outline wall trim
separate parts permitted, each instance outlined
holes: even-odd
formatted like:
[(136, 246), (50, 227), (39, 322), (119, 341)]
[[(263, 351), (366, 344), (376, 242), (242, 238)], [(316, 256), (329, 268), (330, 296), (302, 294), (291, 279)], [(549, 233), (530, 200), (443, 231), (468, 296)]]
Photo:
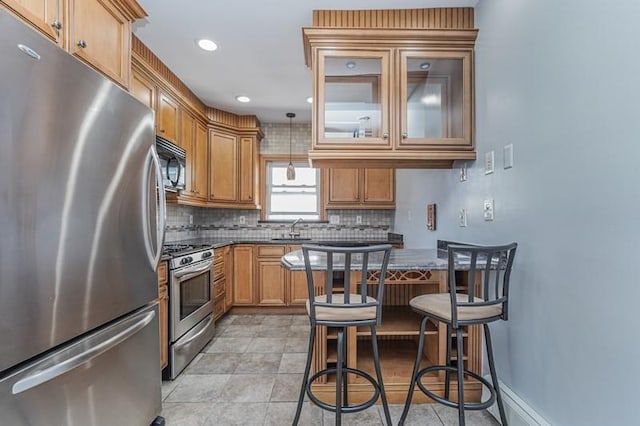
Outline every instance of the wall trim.
[[(551, 423), (548, 422), (530, 406), (523, 400), (509, 387), (499, 380), (499, 384), (505, 408), (508, 424), (512, 426), (551, 426)], [(486, 410), (499, 421), (501, 421), (497, 404), (494, 404)], [(489, 393), (487, 389), (483, 387), (482, 399), (485, 400)], [(491, 383), (491, 376), (486, 374), (485, 379)]]

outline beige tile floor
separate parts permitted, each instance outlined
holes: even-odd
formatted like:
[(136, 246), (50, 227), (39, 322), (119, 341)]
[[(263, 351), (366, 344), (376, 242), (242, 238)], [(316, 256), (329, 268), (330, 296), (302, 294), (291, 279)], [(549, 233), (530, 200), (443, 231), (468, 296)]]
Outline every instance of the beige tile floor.
[[(304, 367), (308, 342), (309, 324), (305, 315), (228, 315), (216, 323), (216, 336), (192, 362), (176, 380), (164, 382), (162, 387), (163, 411), (167, 426), (278, 425), (290, 425), (293, 419)], [(405, 425), (433, 425), (440, 426), (457, 425), (457, 411), (437, 404), (413, 405)], [(383, 425), (384, 414), (381, 407), (376, 405), (362, 412), (343, 415), (343, 425)], [(335, 423), (334, 413), (324, 411), (308, 402), (304, 403), (300, 425), (331, 425)], [(467, 424), (474, 426), (491, 426), (500, 424), (486, 411), (467, 412)], [(393, 422), (397, 425), (402, 409), (402, 405), (391, 405), (390, 409)]]

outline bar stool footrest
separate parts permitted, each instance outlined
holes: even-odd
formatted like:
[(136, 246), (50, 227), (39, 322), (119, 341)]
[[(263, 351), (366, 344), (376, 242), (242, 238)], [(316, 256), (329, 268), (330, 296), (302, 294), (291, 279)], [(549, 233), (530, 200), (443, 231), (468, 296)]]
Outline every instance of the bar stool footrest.
[[(374, 405), (380, 395), (380, 387), (376, 380), (369, 374), (361, 370), (347, 367), (343, 367), (342, 371), (346, 373), (351, 373), (362, 377), (372, 384), (374, 389), (374, 393), (370, 400), (356, 405), (342, 406), (340, 410), (344, 413), (352, 413), (362, 411)], [(336, 413), (336, 406), (321, 401), (311, 392), (311, 384), (319, 377), (330, 374), (335, 374), (338, 370), (335, 368), (328, 368), (317, 372), (308, 379), (305, 388), (307, 394), (312, 402), (323, 409), (332, 412)]]
[[(457, 368), (452, 366), (441, 365), (437, 365), (424, 368), (417, 373), (416, 383), (422, 392), (435, 401), (442, 404), (456, 409), (459, 407), (459, 403), (439, 396), (426, 388), (420, 379), (425, 374), (434, 372), (449, 371), (450, 373), (457, 374)], [(496, 398), (496, 392), (494, 386), (488, 381), (479, 375), (466, 369), (463, 369), (464, 375), (470, 376), (488, 388), (490, 392), (490, 396), (486, 401), (476, 402), (468, 402), (463, 404), (465, 410), (483, 410), (493, 405)]]

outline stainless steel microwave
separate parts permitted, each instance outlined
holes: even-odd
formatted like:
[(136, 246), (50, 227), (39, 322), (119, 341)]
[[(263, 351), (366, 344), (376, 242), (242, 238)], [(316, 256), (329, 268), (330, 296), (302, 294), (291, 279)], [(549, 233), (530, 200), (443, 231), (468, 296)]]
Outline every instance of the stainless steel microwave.
[(186, 162), (186, 151), (182, 148), (167, 140), (157, 136), (156, 139), (156, 147), (158, 155), (160, 159), (162, 173), (165, 190), (176, 192), (185, 188)]

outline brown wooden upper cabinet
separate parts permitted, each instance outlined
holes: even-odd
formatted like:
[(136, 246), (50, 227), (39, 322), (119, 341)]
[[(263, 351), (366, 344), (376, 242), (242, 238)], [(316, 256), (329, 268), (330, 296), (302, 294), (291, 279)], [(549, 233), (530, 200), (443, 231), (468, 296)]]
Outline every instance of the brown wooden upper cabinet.
[(371, 168), (431, 167), (436, 168), (451, 167), (454, 159), (475, 159), (473, 136), (473, 51), (477, 29), (446, 30), (331, 28), (310, 27), (302, 29), (307, 63), (312, 67), (313, 87), (312, 148), (308, 156), (315, 167), (350, 167), (354, 161)]
[(28, 22), (50, 39), (58, 43), (62, 43), (62, 35), (64, 34), (62, 20), (62, 0), (2, 0), (0, 4), (6, 6), (24, 20)]
[(154, 110), (156, 109), (156, 85), (149, 79), (140, 73), (134, 71), (132, 73), (130, 93), (139, 100), (146, 106)]
[(129, 89), (131, 68), (131, 22), (146, 16), (146, 12), (133, 0), (1, 0), (0, 4), (13, 12), (44, 35), (63, 47), (69, 52), (125, 88)]
[(215, 205), (234, 207), (256, 208), (258, 204), (257, 192), (258, 188), (258, 169), (259, 165), (257, 140), (255, 136), (240, 136), (211, 129), (209, 139), (209, 201)]
[(336, 169), (329, 169), (324, 173), (325, 178), (324, 185), (326, 192), (326, 201), (325, 209), (370, 209), (374, 208), (385, 209), (395, 209), (395, 169), (354, 169), (338, 168)]
[(69, 26), (68, 51), (96, 68), (125, 88), (129, 88), (131, 29), (131, 23), (115, 3), (105, 0), (69, 0)]
[(178, 123), (180, 115), (180, 109), (178, 101), (174, 99), (175, 98), (159, 89), (158, 102), (158, 107), (156, 117), (156, 128), (157, 134), (163, 138), (181, 146), (183, 145), (178, 139)]
[(193, 190), (196, 198), (206, 201), (208, 196), (208, 132), (206, 126), (199, 121), (196, 121), (195, 129), (194, 150), (195, 161), (193, 161), (194, 167), (192, 175), (193, 186)]

